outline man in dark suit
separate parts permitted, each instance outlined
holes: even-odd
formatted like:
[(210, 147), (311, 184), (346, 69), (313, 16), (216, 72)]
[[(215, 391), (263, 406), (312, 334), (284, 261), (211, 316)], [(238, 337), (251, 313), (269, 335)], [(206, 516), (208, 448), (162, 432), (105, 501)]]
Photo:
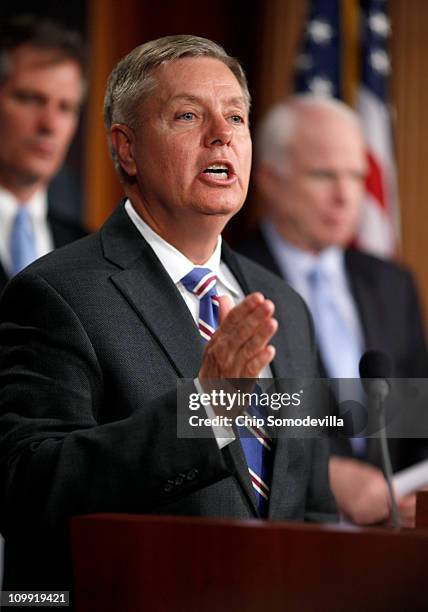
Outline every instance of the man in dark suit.
[[(261, 123), (256, 144), (255, 182), (264, 202), (265, 217), (258, 231), (238, 247), (240, 251), (288, 281), (305, 299), (313, 313), (319, 344), (322, 370), (325, 376), (336, 378), (358, 377), (358, 362), (365, 349), (381, 350), (392, 359), (394, 377), (427, 377), (427, 355), (416, 290), (410, 274), (400, 266), (345, 247), (356, 232), (363, 196), (366, 167), (363, 138), (356, 114), (339, 101), (318, 99), (313, 94), (295, 97), (272, 108)], [(332, 439), (331, 484), (339, 507), (348, 518), (361, 525), (388, 520), (390, 512), (386, 487), (381, 470), (380, 448), (377, 439), (366, 440)], [(394, 471), (402, 469), (427, 456), (427, 442), (413, 439), (391, 439), (389, 443)], [(403, 523), (411, 525), (414, 519), (415, 495), (399, 500)], [(322, 272), (327, 291), (321, 301), (313, 285), (314, 271)]]
[[(271, 465), (268, 489), (260, 495), (261, 478), (250, 476), (248, 447), (228, 428), (210, 430), (209, 437), (189, 439), (177, 436), (177, 384), (180, 378), (191, 379), (178, 387), (188, 393), (204, 390), (212, 379), (313, 376), (316, 371), (316, 355), (309, 315), (300, 298), (278, 278), (221, 244), (221, 230), (245, 200), (251, 163), (251, 142), (248, 124), (249, 95), (242, 67), (213, 42), (193, 36), (173, 36), (146, 43), (126, 56), (111, 73), (105, 100), (105, 117), (113, 156), (127, 196), (100, 231), (39, 260), (12, 280), (0, 302), (0, 415), (1, 523), (6, 539), (6, 585), (69, 586), (69, 555), (65, 552), (69, 517), (90, 512), (124, 512), (243, 518), (269, 517), (274, 520), (332, 520), (335, 506), (328, 484), (328, 445), (324, 439), (278, 439), (261, 461), (262, 468)], [(188, 279), (202, 271), (210, 280), (189, 289)]]
[(60, 168), (76, 130), (84, 88), (84, 59), (80, 37), (51, 21), (30, 16), (19, 16), (4, 21), (0, 28), (0, 187), (0, 293), (10, 277), (37, 258), (57, 247), (82, 237), (84, 233), (78, 222), (73, 219), (73, 210), (67, 215), (57, 199), (55, 185), (49, 190), (49, 184)]

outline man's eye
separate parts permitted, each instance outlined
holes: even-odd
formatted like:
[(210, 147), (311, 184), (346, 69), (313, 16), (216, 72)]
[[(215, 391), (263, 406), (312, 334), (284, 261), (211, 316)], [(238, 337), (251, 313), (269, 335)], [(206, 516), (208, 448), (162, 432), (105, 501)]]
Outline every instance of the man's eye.
[(362, 172), (355, 171), (351, 173), (351, 177), (354, 181), (359, 182), (364, 182), (366, 178), (366, 173)]
[(29, 92), (16, 92), (14, 95), (15, 99), (22, 103), (32, 103), (36, 102), (40, 99), (39, 98), (36, 94)]
[(195, 116), (194, 113), (190, 112), (186, 112), (178, 116), (179, 119), (182, 119), (186, 121), (190, 121), (194, 119)]
[(80, 107), (76, 105), (65, 103), (60, 106), (62, 113), (69, 115), (79, 115)]
[(244, 119), (239, 115), (232, 115), (230, 118), (231, 122), (235, 124), (240, 124), (244, 122)]
[(336, 178), (336, 174), (334, 172), (327, 170), (323, 170), (319, 169), (321, 170), (309, 170), (308, 175), (312, 178), (322, 180), (326, 180), (328, 181), (333, 180)]

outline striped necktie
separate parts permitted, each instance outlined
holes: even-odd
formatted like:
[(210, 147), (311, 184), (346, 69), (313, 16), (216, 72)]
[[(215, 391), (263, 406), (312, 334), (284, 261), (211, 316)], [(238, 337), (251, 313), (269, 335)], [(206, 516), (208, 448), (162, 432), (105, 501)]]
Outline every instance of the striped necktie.
[(216, 275), (210, 270), (206, 268), (193, 268), (186, 276), (181, 279), (183, 286), (197, 297), (199, 301), (199, 308), (198, 327), (201, 335), (205, 343), (210, 340), (218, 326), (219, 318), (219, 303), (217, 299), (216, 282)]
[[(273, 456), (272, 449), (272, 441), (263, 428), (250, 426), (239, 426), (234, 429), (240, 440), (246, 460), (252, 485), (254, 489), (259, 512), (262, 517), (267, 516)], [(216, 276), (212, 271), (206, 268), (195, 268), (180, 280), (185, 288), (196, 296), (200, 303), (198, 322), (199, 331), (205, 343), (209, 341), (217, 328), (219, 321), (219, 305), (216, 288)], [(251, 405), (246, 409), (245, 417), (262, 417), (263, 407), (257, 406), (257, 408)], [(260, 388), (257, 384), (254, 393), (260, 394)]]
[(11, 277), (13, 276), (34, 261), (37, 257), (35, 238), (31, 222), (30, 214), (25, 206), (20, 206), (14, 220), (10, 236)]
[[(273, 457), (273, 442), (264, 428), (259, 426), (253, 425), (254, 418), (261, 418), (266, 419), (266, 412), (263, 406), (254, 406), (252, 403), (245, 412), (249, 424), (236, 427), (246, 459), (252, 485), (254, 489), (259, 513), (261, 517), (266, 517), (268, 513), (268, 509), (270, 492), (270, 485), (272, 477)], [(257, 384), (253, 392), (260, 398), (261, 389)]]

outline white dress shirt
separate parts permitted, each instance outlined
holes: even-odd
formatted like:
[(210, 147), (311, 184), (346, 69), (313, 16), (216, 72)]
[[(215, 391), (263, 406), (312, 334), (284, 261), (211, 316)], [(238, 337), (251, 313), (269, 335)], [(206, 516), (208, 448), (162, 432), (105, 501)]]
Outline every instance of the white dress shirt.
[(10, 236), (15, 218), (20, 206), (25, 205), (29, 213), (35, 238), (37, 256), (40, 257), (53, 250), (54, 247), (52, 235), (47, 220), (47, 191), (38, 191), (24, 204), (20, 202), (12, 193), (0, 187), (0, 261), (7, 275), (11, 273)]

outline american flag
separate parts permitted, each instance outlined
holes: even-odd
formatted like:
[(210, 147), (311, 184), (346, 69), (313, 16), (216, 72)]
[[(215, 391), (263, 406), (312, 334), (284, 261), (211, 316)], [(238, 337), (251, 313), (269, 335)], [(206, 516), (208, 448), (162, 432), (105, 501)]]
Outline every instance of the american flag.
[[(355, 78), (354, 89), (356, 93), (355, 106), (361, 118), (367, 144), (367, 154), (369, 165), (369, 174), (367, 178), (367, 195), (364, 203), (360, 226), (354, 241), (358, 247), (380, 256), (392, 257), (398, 249), (399, 224), (398, 199), (391, 133), (391, 124), (387, 99), (387, 89), (390, 66), (387, 44), (390, 33), (390, 24), (387, 13), (387, 0), (363, 0), (354, 2), (355, 10), (351, 15), (360, 20), (355, 29), (359, 34), (353, 49), (350, 40), (345, 38), (344, 15), (345, 3), (340, 0), (312, 0), (305, 30), (302, 48), (297, 58), (295, 87), (298, 92), (310, 91), (316, 94), (344, 98), (345, 79)], [(351, 53), (358, 54), (359, 61), (350, 62)], [(356, 64), (360, 66), (359, 74), (353, 74), (353, 68)], [(347, 53), (343, 52), (347, 44)], [(352, 5), (348, 0), (347, 7)], [(347, 23), (349, 28), (349, 13)]]

